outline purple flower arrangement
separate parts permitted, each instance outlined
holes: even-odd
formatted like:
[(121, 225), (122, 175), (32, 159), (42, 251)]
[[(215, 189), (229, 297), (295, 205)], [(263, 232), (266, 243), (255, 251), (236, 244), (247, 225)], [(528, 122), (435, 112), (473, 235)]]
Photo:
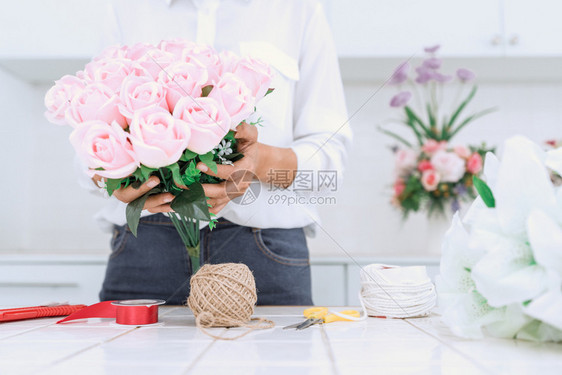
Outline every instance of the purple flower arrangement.
[[(456, 71), (456, 76), (441, 72), (442, 60), (435, 55), (441, 46), (437, 45), (423, 49), (428, 56), (413, 70), (415, 74), (410, 74), (411, 67), (409, 62), (404, 62), (397, 67), (388, 82), (398, 88), (398, 93), (391, 98), (390, 107), (402, 110), (405, 115), (400, 122), (410, 128), (415, 138), (414, 143), (393, 131), (381, 128), (382, 132), (398, 141), (403, 146), (393, 149), (396, 156), (394, 191), (392, 202), (406, 215), (424, 208), (430, 216), (435, 213), (444, 213), (447, 206), (454, 212), (460, 209), (460, 201), (474, 199), (475, 193), (472, 185), (473, 177), (481, 174), (483, 154), (494, 149), (486, 149), (485, 144), (479, 147), (458, 145), (454, 147), (451, 143), (452, 138), (471, 122), (495, 110), (490, 108), (465, 116), (464, 112), (476, 94), (477, 86), (469, 84), (477, 77), (469, 69), (461, 68)], [(437, 98), (443, 98), (444, 85), (458, 85), (458, 93), (450, 111), (445, 110), (445, 103)], [(421, 105), (416, 109), (408, 104), (414, 99)]]

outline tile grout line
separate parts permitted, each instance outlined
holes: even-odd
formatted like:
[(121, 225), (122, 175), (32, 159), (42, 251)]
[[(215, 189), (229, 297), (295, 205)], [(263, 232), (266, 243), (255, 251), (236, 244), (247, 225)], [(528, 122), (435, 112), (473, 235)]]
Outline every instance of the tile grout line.
[(96, 343), (64, 357), (48, 364), (40, 371), (42, 372), (54, 367), (55, 366), (62, 363), (87, 351), (102, 345), (110, 342), (118, 338), (136, 330), (141, 327), (137, 326), (110, 338), (101, 342)]
[(452, 345), (448, 343), (439, 337), (431, 333), (409, 321), (408, 319), (402, 319), (407, 323), (416, 329), (422, 332), (438, 341), (442, 344), (449, 348), (456, 353), (467, 360), (475, 365), (481, 370), (489, 374), (495, 374), (488, 368), (480, 363), (470, 356), (466, 354)]
[[(183, 375), (188, 375), (191, 371), (195, 369), (198, 363), (210, 349), (218, 340), (219, 339), (213, 338), (213, 340), (192, 362), (182, 374)], [(226, 332), (226, 329), (225, 328), (221, 334), (221, 338)]]
[(27, 327), (30, 328), (12, 335), (1, 338), (0, 337), (0, 341), (6, 340), (15, 337), (37, 330), (48, 327), (54, 324), (55, 323), (53, 323), (42, 326), (32, 327)]
[(332, 372), (335, 375), (339, 375), (340, 373), (338, 366), (336, 362), (333, 350), (328, 336), (325, 330), (325, 328), (324, 324), (320, 324), (321, 334), (322, 340), (327, 353), (330, 360)]

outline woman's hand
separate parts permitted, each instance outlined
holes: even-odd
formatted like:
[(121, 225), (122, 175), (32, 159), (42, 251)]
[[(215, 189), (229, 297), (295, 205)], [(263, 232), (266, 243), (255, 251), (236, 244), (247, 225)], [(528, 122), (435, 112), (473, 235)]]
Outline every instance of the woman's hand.
[[(143, 184), (137, 189), (131, 186), (113, 191), (113, 195), (119, 200), (127, 204), (142, 196), (160, 183), (160, 181), (157, 176), (152, 176)], [(163, 193), (159, 194), (150, 195), (146, 201), (143, 209), (145, 209), (152, 213), (171, 212), (170, 202), (175, 198), (171, 193)], [(92, 178), (97, 185), (101, 179), (101, 177), (96, 175)]]
[(257, 142), (258, 132), (255, 126), (248, 124), (244, 122), (237, 127), (235, 137), (238, 142), (238, 151), (245, 156), (231, 165), (217, 165), (217, 173), (213, 173), (204, 163), (198, 163), (197, 168), (208, 175), (227, 180), (218, 184), (204, 184), (202, 185), (210, 205), (209, 211), (216, 214), (225, 207), (229, 201), (244, 194), (251, 182), (257, 179), (256, 174), (256, 170), (259, 164), (258, 153), (258, 144)]

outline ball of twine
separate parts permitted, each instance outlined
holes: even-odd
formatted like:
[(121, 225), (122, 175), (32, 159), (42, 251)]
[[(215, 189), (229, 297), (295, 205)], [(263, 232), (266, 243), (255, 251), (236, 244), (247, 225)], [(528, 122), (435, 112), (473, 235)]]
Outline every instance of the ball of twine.
[[(257, 299), (255, 281), (252, 273), (246, 265), (233, 263), (224, 263), (226, 264), (204, 265), (190, 280), (191, 290), (187, 303), (196, 318), (196, 323), (206, 333), (214, 337), (203, 328), (220, 327), (247, 327), (251, 329), (236, 338), (240, 337), (255, 329), (271, 328), (274, 324), (267, 319), (251, 319)], [(248, 324), (252, 320), (257, 320), (261, 324)]]

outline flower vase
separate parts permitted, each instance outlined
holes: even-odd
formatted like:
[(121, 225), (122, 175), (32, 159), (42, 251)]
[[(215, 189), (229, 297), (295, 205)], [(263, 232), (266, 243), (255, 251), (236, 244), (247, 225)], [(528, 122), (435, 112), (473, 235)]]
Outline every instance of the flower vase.
[(452, 219), (452, 214), (447, 212), (441, 215), (437, 215), (428, 219), (427, 223), (426, 238), (426, 254), (430, 256), (441, 256), (441, 248), (444, 236), (447, 231), (451, 225)]

